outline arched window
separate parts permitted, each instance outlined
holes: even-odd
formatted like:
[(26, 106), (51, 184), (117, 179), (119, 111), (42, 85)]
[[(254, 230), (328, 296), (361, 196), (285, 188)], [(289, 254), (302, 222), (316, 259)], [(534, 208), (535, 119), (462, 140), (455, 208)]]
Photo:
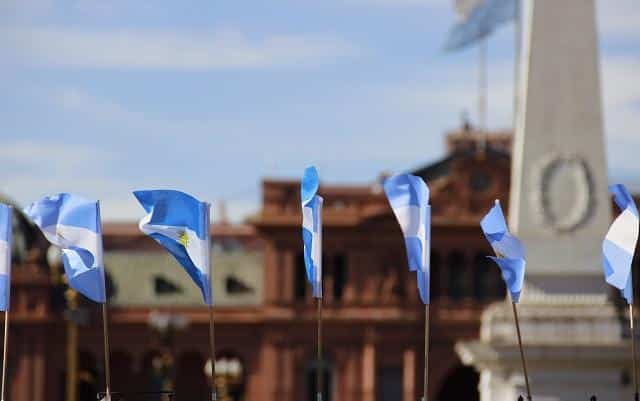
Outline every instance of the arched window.
[(346, 286), (347, 270), (347, 261), (346, 256), (342, 253), (336, 253), (333, 258), (333, 296), (334, 300), (338, 302), (342, 300), (345, 284)]
[(79, 351), (78, 357), (77, 386), (77, 395), (79, 400), (86, 400), (95, 399), (96, 395), (99, 390), (99, 385), (98, 381), (102, 379), (98, 377), (98, 366), (96, 358), (90, 351)]
[[(143, 358), (142, 369), (140, 373), (140, 380), (138, 380), (136, 391), (156, 392), (166, 391), (173, 388), (174, 366), (173, 360), (168, 352), (163, 353), (157, 350), (153, 350), (146, 353)], [(162, 397), (158, 395), (154, 400), (152, 397), (151, 401), (162, 401)]]
[(377, 401), (397, 401), (402, 399), (403, 393), (403, 374), (402, 367), (396, 366), (386, 366), (378, 368), (376, 381), (377, 385)]
[(306, 295), (307, 285), (306, 270), (304, 260), (304, 256), (302, 252), (299, 252), (296, 258), (295, 269), (295, 299), (298, 301), (303, 301)]
[(491, 297), (491, 287), (492, 287), (490, 271), (491, 267), (489, 263), (491, 261), (481, 252), (477, 252), (474, 258), (473, 268), (473, 291), (474, 299), (480, 301), (484, 301)]
[(186, 351), (178, 358), (176, 368), (175, 395), (176, 399), (192, 400), (196, 400), (200, 399), (204, 400), (210, 398), (210, 389), (209, 376), (205, 376), (205, 360), (198, 351)]
[(327, 357), (323, 357), (321, 364), (318, 367), (318, 363), (314, 356), (307, 364), (307, 368), (306, 372), (307, 378), (307, 386), (306, 399), (309, 401), (317, 401), (317, 394), (318, 390), (317, 381), (318, 375), (317, 373), (320, 368), (321, 374), (323, 396), (322, 401), (332, 401), (332, 396), (331, 392), (332, 386), (332, 366), (331, 362)]
[(465, 258), (462, 252), (457, 250), (450, 253), (447, 261), (449, 297), (453, 300), (460, 300), (469, 294), (466, 285), (467, 281), (465, 275)]
[(443, 293), (442, 282), (442, 273), (441, 258), (439, 252), (431, 252), (430, 271), (430, 287), (431, 299), (437, 299), (441, 297)]
[(133, 359), (130, 353), (124, 350), (116, 350), (111, 353), (112, 388), (112, 390), (116, 392), (127, 393), (133, 391), (135, 380), (133, 370)]
[(451, 372), (444, 381), (437, 394), (436, 401), (479, 401), (480, 398), (478, 389), (479, 379), (478, 373), (471, 367), (466, 367), (460, 366)]

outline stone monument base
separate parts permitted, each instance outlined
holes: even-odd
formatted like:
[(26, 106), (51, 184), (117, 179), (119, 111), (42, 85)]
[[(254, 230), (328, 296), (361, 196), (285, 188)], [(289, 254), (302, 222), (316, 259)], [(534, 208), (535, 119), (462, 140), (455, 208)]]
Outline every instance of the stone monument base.
[[(616, 401), (633, 400), (633, 385), (631, 351), (627, 316), (600, 295), (575, 296), (539, 294), (527, 296), (518, 307), (518, 311), (533, 401), (588, 401), (592, 395), (597, 395), (598, 401)], [(508, 301), (491, 305), (483, 314), (480, 340), (457, 343), (456, 351), (465, 365), (472, 365), (480, 374), (479, 390), (482, 401), (516, 401), (519, 395), (527, 397), (512, 308)]]

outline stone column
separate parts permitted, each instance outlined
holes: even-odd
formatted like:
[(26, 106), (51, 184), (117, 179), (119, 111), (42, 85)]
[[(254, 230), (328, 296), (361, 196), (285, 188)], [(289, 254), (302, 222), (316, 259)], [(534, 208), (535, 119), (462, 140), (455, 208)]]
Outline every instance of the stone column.
[[(281, 250), (281, 256), (282, 266), (280, 266), (281, 275), (282, 279), (279, 291), (280, 296), (279, 301), (285, 304), (291, 304), (294, 300), (295, 274), (296, 262), (295, 253), (291, 249)], [(276, 282), (278, 280), (270, 280)]]
[(376, 358), (375, 337), (374, 333), (371, 331), (366, 333), (364, 343), (362, 359), (362, 401), (375, 401), (375, 395), (376, 385), (375, 381), (376, 371)]
[(280, 366), (280, 373), (278, 377), (281, 384), (281, 393), (278, 401), (295, 401), (295, 368), (294, 353), (292, 348), (284, 344), (280, 349), (280, 357), (281, 361)]
[(33, 349), (33, 364), (31, 385), (34, 391), (32, 401), (49, 401), (50, 394), (45, 395), (46, 385), (45, 347), (44, 344), (44, 339), (39, 337), (34, 339), (35, 343)]
[(264, 300), (265, 304), (277, 303), (280, 289), (280, 281), (277, 280), (273, 280), (273, 277), (279, 277), (278, 268), (280, 260), (279, 254), (274, 242), (269, 242), (265, 244), (264, 255), (264, 273), (263, 277), (264, 283)]
[(279, 401), (276, 396), (276, 383), (278, 383), (280, 376), (278, 370), (277, 358), (278, 358), (276, 347), (272, 342), (267, 340), (263, 342), (260, 354), (260, 367), (259, 374), (261, 378), (261, 385), (258, 391), (259, 395), (258, 399), (266, 401)]
[(403, 357), (403, 401), (415, 401), (415, 393), (416, 395), (415, 386), (416, 369), (415, 356), (415, 350), (412, 348), (408, 348), (404, 350)]

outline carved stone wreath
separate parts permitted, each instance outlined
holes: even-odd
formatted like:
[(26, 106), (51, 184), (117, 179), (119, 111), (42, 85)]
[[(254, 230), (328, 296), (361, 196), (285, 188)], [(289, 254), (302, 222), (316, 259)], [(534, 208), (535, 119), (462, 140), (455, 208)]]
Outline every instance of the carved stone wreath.
[[(587, 221), (591, 216), (594, 207), (593, 184), (592, 174), (586, 161), (577, 155), (568, 155), (553, 153), (541, 159), (535, 166), (532, 176), (533, 180), (532, 203), (536, 216), (543, 227), (558, 232), (572, 232)], [(561, 192), (564, 188), (567, 192)]]

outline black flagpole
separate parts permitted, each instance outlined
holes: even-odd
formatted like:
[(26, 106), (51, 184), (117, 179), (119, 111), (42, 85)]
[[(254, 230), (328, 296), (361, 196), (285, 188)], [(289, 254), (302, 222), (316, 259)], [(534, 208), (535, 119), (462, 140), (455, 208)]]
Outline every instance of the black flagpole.
[(632, 351), (633, 371), (634, 393), (634, 400), (639, 401), (638, 379), (637, 374), (636, 349), (636, 339), (635, 341), (636, 336), (634, 326), (634, 313), (633, 304), (629, 304), (629, 320), (631, 340)]
[(318, 296), (317, 301), (317, 366), (316, 370), (317, 378), (316, 376), (317, 390), (317, 401), (322, 401), (323, 392), (322, 361), (322, 298)]
[(428, 401), (428, 378), (429, 356), (429, 323), (430, 319), (429, 312), (429, 304), (425, 304), (425, 321), (424, 342), (425, 340), (424, 349), (424, 356), (423, 389), (423, 396), (422, 401)]
[(516, 328), (519, 347), (522, 364), (524, 375), (527, 393), (527, 397), (528, 401), (532, 401), (531, 391), (528, 376), (526, 361), (523, 348), (520, 328), (518, 316), (516, 303), (512, 301), (512, 305), (514, 316)]

